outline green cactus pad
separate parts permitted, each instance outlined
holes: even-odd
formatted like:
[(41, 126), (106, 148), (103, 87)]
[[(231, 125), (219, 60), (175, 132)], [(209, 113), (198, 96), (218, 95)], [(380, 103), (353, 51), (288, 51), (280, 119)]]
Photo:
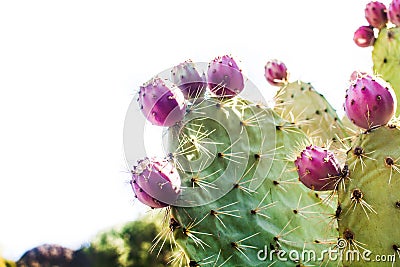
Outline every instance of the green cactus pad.
[[(349, 179), (345, 179), (345, 186), (339, 187), (339, 200), (341, 211), (339, 218), (339, 230), (341, 238), (345, 240), (347, 244), (344, 253), (353, 253), (350, 251), (358, 251), (362, 253), (367, 250), (371, 251), (372, 255), (367, 255), (371, 262), (362, 259), (353, 261), (351, 266), (398, 266), (398, 263), (386, 262), (376, 262), (374, 257), (387, 257), (394, 254), (399, 261), (400, 232), (397, 228), (400, 217), (400, 152), (399, 148), (400, 142), (400, 129), (395, 126), (383, 126), (368, 131), (360, 135), (348, 152), (347, 164), (349, 169)], [(344, 257), (345, 266), (349, 266), (352, 257)]]
[[(178, 205), (171, 206), (171, 228), (175, 241), (184, 253), (179, 255), (186, 258), (189, 266), (270, 266), (299, 266), (303, 263), (308, 265), (337, 266), (336, 262), (329, 262), (326, 258), (307, 261), (293, 259), (312, 249), (319, 259), (322, 251), (335, 245), (338, 234), (333, 216), (335, 209), (323, 202), (320, 196), (300, 183), (293, 162), (293, 156), (308, 143), (306, 135), (297, 126), (283, 120), (273, 110), (236, 98), (228, 100), (205, 99), (195, 106), (185, 118), (181, 125), (169, 129), (167, 140), (169, 149), (181, 175), (183, 190), (183, 196)], [(287, 261), (280, 261), (277, 257), (276, 250), (291, 252), (291, 257), (286, 254)]]
[(341, 119), (341, 121), (348, 137), (348, 138), (353, 139), (359, 133), (361, 129), (352, 122), (351, 121), (347, 116), (348, 115), (344, 115)]
[[(400, 31), (400, 27), (395, 27), (393, 28), (384, 28), (380, 30), (378, 37), (375, 42), (372, 54), (374, 72), (382, 76), (383, 79), (390, 83), (395, 92), (397, 96), (400, 96)], [(400, 102), (397, 98), (397, 106), (396, 115), (400, 115)]]
[(280, 88), (275, 97), (275, 105), (274, 110), (284, 119), (294, 123), (309, 136), (312, 138), (314, 143), (321, 145), (330, 145), (330, 149), (333, 150), (341, 162), (344, 162), (346, 156), (338, 150), (343, 147), (339, 140), (345, 140), (347, 130), (336, 113), (336, 111), (328, 102), (323, 95), (317, 92), (311, 84), (300, 81), (297, 81), (286, 84)]

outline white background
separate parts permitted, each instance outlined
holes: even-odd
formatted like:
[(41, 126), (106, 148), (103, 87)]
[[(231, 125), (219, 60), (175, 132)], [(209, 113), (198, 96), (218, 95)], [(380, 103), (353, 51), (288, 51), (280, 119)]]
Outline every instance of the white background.
[[(139, 203), (133, 203), (133, 195), (126, 181), (130, 178), (123, 154), (122, 136), (125, 114), (138, 86), (157, 73), (185, 60), (209, 61), (217, 55), (232, 54), (247, 77), (272, 97), (276, 89), (263, 80), (264, 66), (267, 60), (277, 58), (285, 62), (291, 74), (291, 80), (299, 78), (310, 82), (343, 114), (341, 107), (350, 74), (355, 69), (371, 71), (371, 48), (359, 48), (353, 42), (353, 33), (359, 26), (367, 24), (364, 18), (364, 9), (367, 1), (301, 1), (297, 0), (261, 1), (74, 1), (0, 1), (0, 253), (11, 259), (18, 259), (25, 250), (44, 243), (56, 243), (75, 249), (95, 235), (97, 231), (133, 219), (147, 210)], [(143, 143), (143, 130), (144, 120), (138, 109), (137, 124), (137, 155), (138, 159), (145, 155)]]

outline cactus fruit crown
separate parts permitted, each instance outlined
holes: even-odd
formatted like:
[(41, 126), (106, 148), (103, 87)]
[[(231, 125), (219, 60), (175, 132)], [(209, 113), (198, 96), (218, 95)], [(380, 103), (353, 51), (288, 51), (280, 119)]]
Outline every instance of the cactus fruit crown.
[(153, 124), (159, 126), (171, 126), (180, 121), (183, 117), (186, 111), (186, 105), (183, 94), (176, 86), (169, 82), (158, 77), (155, 77), (150, 80), (141, 87), (138, 93), (139, 97), (138, 98), (139, 106), (147, 120)]
[(203, 94), (207, 86), (206, 81), (205, 72), (201, 75), (197, 70), (195, 64), (190, 60), (189, 60), (174, 67), (171, 71), (171, 81), (179, 87), (184, 95), (186, 99), (190, 100), (198, 97)]
[(228, 98), (233, 97), (240, 93), (244, 88), (244, 80), (241, 71), (233, 58), (227, 55), (215, 58), (209, 64), (207, 75), (208, 84), (211, 91), (215, 95), (220, 97), (224, 97)]

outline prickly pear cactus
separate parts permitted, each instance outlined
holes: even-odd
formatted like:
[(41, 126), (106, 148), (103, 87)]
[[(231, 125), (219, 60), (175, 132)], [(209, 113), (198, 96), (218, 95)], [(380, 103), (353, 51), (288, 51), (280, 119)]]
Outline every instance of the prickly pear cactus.
[(335, 109), (331, 106), (321, 94), (317, 92), (311, 84), (301, 81), (288, 83), (279, 89), (275, 97), (276, 106), (275, 107), (275, 111), (283, 117), (283, 118), (296, 123), (307, 135), (316, 138), (325, 143), (330, 142), (336, 143), (339, 138), (345, 138), (345, 132), (344, 127), (342, 124), (336, 113)]
[[(373, 266), (398, 266), (391, 260), (392, 254), (398, 260), (400, 244), (400, 232), (396, 226), (400, 219), (400, 171), (399, 167), (400, 151), (397, 146), (400, 141), (400, 128), (394, 124), (371, 129), (360, 135), (347, 154), (347, 163), (349, 170), (349, 177), (345, 181), (345, 187), (339, 187), (339, 200), (341, 212), (338, 212), (339, 229), (341, 238), (346, 241), (345, 254), (350, 255), (354, 254), (354, 258), (350, 257), (344, 257), (344, 266), (365, 266), (369, 264)], [(386, 262), (378, 262), (376, 256), (386, 260)], [(362, 259), (363, 253), (366, 258)], [(369, 255), (367, 250), (371, 251)]]
[[(354, 33), (354, 40), (357, 45), (361, 47), (366, 47), (373, 46), (372, 54), (373, 66), (373, 71), (378, 75), (391, 84), (397, 95), (400, 95), (400, 77), (398, 74), (400, 70), (399, 57), (400, 59), (400, 0), (393, 0), (387, 9), (384, 4), (377, 1), (373, 1), (367, 4), (365, 10), (365, 17), (369, 25), (367, 26), (362, 26)], [(400, 115), (400, 101), (397, 101), (397, 110), (396, 115)], [(369, 29), (369, 35), (359, 33), (363, 30), (361, 29)]]
[[(322, 201), (319, 195), (308, 189), (299, 182), (293, 160), (290, 155), (296, 155), (295, 148), (307, 143), (307, 138), (302, 131), (292, 124), (283, 120), (272, 110), (236, 97), (231, 99), (204, 99), (192, 107), (181, 123), (168, 129), (167, 141), (171, 157), (180, 172), (183, 190), (181, 202), (171, 208), (171, 221), (170, 226), (176, 242), (183, 251), (178, 257), (187, 258), (188, 266), (200, 266), (208, 264), (215, 266), (268, 266), (273, 263), (279, 266), (301, 266), (301, 253), (306, 250), (313, 250), (317, 255), (335, 244), (338, 235), (335, 223), (329, 216), (334, 214), (334, 209)], [(330, 266), (337, 266), (337, 263), (330, 262), (326, 259), (311, 259), (307, 264)], [(293, 253), (291, 258), (286, 254), (287, 261), (278, 260), (277, 255), (280, 250), (297, 252), (298, 258)]]
[[(131, 184), (138, 200), (154, 208), (161, 208), (169, 205), (167, 215), (169, 223), (155, 240), (154, 248), (168, 237), (175, 241), (180, 251), (171, 262), (179, 265), (200, 266), (210, 264), (214, 266), (298, 266), (309, 265), (340, 266), (340, 261), (329, 258), (326, 252), (335, 248), (338, 235), (336, 216), (336, 203), (331, 206), (328, 200), (337, 199), (333, 190), (342, 174), (341, 169), (333, 154), (325, 149), (311, 146), (310, 136), (322, 143), (334, 142), (344, 136), (344, 129), (334, 110), (321, 95), (314, 90), (310, 84), (301, 82), (288, 83), (286, 67), (278, 61), (266, 66), (266, 77), (268, 82), (282, 87), (277, 94), (275, 110), (249, 100), (249, 80), (245, 83), (240, 69), (229, 55), (214, 59), (209, 65), (206, 80), (176, 68), (172, 72), (174, 83), (192, 84), (201, 80), (201, 86), (194, 86), (194, 92), (182, 102), (174, 86), (160, 79), (145, 84), (139, 92), (139, 104), (147, 120), (155, 125), (166, 126), (163, 137), (165, 154), (173, 168), (155, 168), (157, 162), (150, 160), (150, 164), (140, 165), (135, 170)], [(308, 175), (312, 168), (313, 175), (299, 177), (300, 166), (295, 165), (296, 156), (306, 147), (317, 153), (314, 159), (303, 154), (307, 167), (300, 172)], [(179, 195), (165, 190), (173, 186), (168, 177), (179, 173)], [(154, 122), (154, 114), (162, 114), (165, 119)], [(160, 200), (159, 195), (173, 197), (173, 201)], [(316, 178), (308, 184), (304, 181), (310, 178)], [(333, 182), (325, 186), (327, 177)], [(177, 117), (171, 110), (180, 110)], [(208, 87), (205, 93), (203, 85), (206, 81)], [(180, 115), (185, 106), (184, 117)], [(324, 177), (313, 177), (318, 174)]]
[(269, 84), (281, 86), (274, 97), (275, 105), (274, 110), (284, 119), (296, 125), (301, 129), (316, 142), (320, 144), (327, 144), (336, 150), (341, 147), (339, 140), (343, 139), (347, 136), (345, 127), (337, 115), (335, 110), (319, 92), (310, 84), (302, 81), (288, 82), (288, 74), (285, 66), (282, 62), (275, 60), (270, 60), (265, 67), (265, 76)]
[[(400, 74), (399, 76), (400, 68), (399, 60), (400, 56), (400, 27), (390, 27), (392, 28), (385, 27), (379, 31), (379, 35), (374, 44), (372, 55), (374, 72), (382, 76), (382, 78), (391, 84), (397, 95), (400, 95)], [(400, 101), (397, 101), (397, 116), (400, 111), (399, 107)]]

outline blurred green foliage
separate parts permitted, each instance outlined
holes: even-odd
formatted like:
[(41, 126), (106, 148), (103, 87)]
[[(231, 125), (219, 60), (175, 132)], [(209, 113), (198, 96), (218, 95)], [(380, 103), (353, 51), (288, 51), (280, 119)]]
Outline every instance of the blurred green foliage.
[[(154, 249), (153, 254), (149, 252), (153, 243), (153, 239), (160, 233), (162, 217), (158, 216), (150, 218), (146, 217), (136, 221), (130, 222), (118, 229), (116, 228), (100, 233), (89, 245), (75, 252), (75, 261), (74, 266), (107, 267), (113, 266), (118, 267), (160, 267), (167, 266), (172, 254), (169, 240), (167, 239), (161, 250), (159, 245)], [(156, 223), (158, 221), (161, 223)]]
[(1, 257), (0, 258), (0, 267), (16, 267), (16, 265), (13, 261), (7, 260)]

